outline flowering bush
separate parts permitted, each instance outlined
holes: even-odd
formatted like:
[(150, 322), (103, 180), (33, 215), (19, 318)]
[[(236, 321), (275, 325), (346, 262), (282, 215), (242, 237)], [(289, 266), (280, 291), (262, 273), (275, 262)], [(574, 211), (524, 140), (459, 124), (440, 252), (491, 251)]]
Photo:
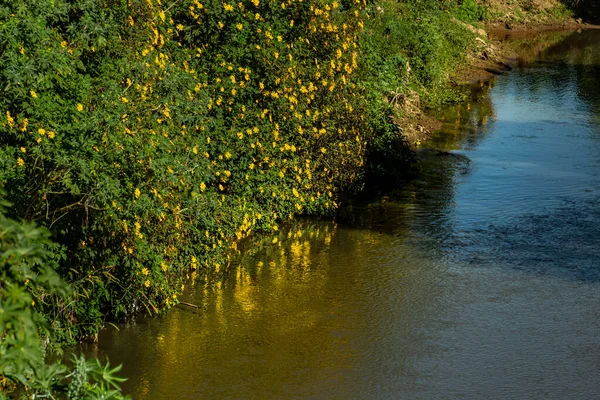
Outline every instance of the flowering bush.
[(57, 270), (72, 284), (77, 301), (63, 311), (65, 318), (78, 323), (79, 334), (95, 334), (106, 312), (118, 315), (144, 309), (152, 313), (176, 303), (186, 278), (193, 278), (201, 268), (217, 272), (224, 267), (237, 241), (256, 229), (276, 231), (278, 221), (298, 213), (327, 214), (337, 207), (336, 194), (358, 180), (363, 169), (366, 144), (373, 132), (365, 110), (364, 88), (353, 79), (359, 62), (358, 36), (363, 27), (364, 0), (207, 1), (191, 0), (106, 0), (74, 1), (26, 0), (0, 4), (0, 84), (4, 90), (0, 103), (0, 176), (14, 204), (11, 214), (46, 225), (62, 247), (54, 261)]

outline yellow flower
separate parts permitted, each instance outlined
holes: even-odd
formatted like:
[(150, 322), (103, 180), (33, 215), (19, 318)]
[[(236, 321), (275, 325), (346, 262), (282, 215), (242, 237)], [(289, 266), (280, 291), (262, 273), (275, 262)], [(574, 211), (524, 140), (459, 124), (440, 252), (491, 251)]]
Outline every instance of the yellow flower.
[(151, 282), (149, 281), (151, 280), (147, 280), (144, 282), (144, 286), (146, 287), (150, 287)]
[(121, 99), (124, 104), (125, 102), (125, 104), (129, 102), (129, 101), (126, 97), (122, 97)]
[(225, 154), (225, 158), (227, 159), (231, 158), (231, 154), (228, 150)]
[(146, 276), (150, 273), (149, 272), (147, 268), (142, 268), (142, 270), (141, 271), (144, 276)]
[(223, 24), (220, 20), (218, 23), (220, 29), (223, 29), (224, 26), (224, 22)]
[(274, 244), (278, 242), (278, 238), (276, 237), (274, 237), (272, 241), (273, 245)]
[(24, 164), (24, 160), (22, 158), (18, 158), (17, 161), (18, 166), (23, 166)]
[(168, 267), (165, 263), (161, 263), (161, 269), (164, 271), (162, 272), (167, 272)]
[(12, 128), (14, 125), (14, 120), (10, 114), (10, 112), (8, 111), (6, 111), (7, 118), (7, 122), (8, 122), (10, 128)]
[(80, 103), (79, 102), (76, 106), (77, 111), (82, 112), (83, 110), (83, 105)]
[(243, 25), (241, 23), (237, 23), (239, 24), (236, 24), (237, 29), (241, 31), (243, 29)]
[(46, 133), (45, 129), (41, 128), (39, 128), (38, 131), (39, 134), (43, 136), (43, 135), (47, 134)]
[(27, 151), (25, 147), (20, 147), (20, 151), (23, 153), (27, 153), (25, 152)]
[(227, 11), (233, 11), (234, 9), (232, 5), (228, 4), (224, 4), (223, 6), (226, 12)]
[(176, 27), (176, 28), (178, 31), (182, 31), (184, 28), (185, 27), (181, 24), (178, 24)]
[(325, 154), (327, 151), (327, 149), (323, 147), (320, 149), (321, 153)]
[(42, 139), (41, 137), (36, 140), (36, 141), (38, 144), (41, 143)]
[(200, 187), (201, 191), (205, 191), (206, 187), (206, 185), (203, 181), (200, 185)]
[(33, 98), (37, 98), (38, 97), (35, 91), (31, 90), (30, 93), (30, 94)]
[(48, 138), (53, 139), (55, 137), (55, 133), (51, 131), (50, 131), (46, 134), (48, 134)]
[(138, 199), (140, 197), (141, 193), (142, 192), (138, 189), (140, 188), (136, 188), (134, 194), (136, 199)]
[(27, 118), (24, 118), (22, 122), (22, 124), (21, 131), (23, 132), (27, 131), (27, 127), (29, 122)]

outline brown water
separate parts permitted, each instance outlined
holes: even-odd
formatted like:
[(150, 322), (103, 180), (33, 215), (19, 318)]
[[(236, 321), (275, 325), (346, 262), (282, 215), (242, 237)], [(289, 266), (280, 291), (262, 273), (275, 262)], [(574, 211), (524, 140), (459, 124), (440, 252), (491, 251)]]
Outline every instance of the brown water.
[(88, 355), (109, 356), (112, 363), (123, 363), (123, 374), (129, 378), (123, 389), (138, 399), (268, 399), (291, 398), (350, 399), (600, 399), (600, 31), (561, 35), (557, 43), (498, 79), (470, 102), (440, 112), (446, 122), (443, 131), (429, 146), (450, 151), (448, 155), (424, 155), (422, 177), (396, 193), (371, 204), (349, 207), (337, 222), (298, 220), (278, 234), (279, 242), (272, 245), (272, 237), (257, 237), (246, 245), (244, 256), (235, 261), (222, 281), (196, 284), (186, 300), (202, 308), (176, 308), (166, 316), (102, 331), (98, 345), (87, 348)]

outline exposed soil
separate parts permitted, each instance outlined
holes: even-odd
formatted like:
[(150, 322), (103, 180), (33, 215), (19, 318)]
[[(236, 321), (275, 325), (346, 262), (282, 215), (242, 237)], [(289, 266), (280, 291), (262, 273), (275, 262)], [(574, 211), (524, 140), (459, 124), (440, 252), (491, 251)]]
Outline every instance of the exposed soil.
[[(529, 0), (518, 2), (511, 0), (480, 0), (491, 9), (495, 16), (495, 21), (487, 25), (486, 30), (455, 20), (476, 34), (476, 50), (451, 79), (458, 85), (471, 85), (488, 81), (511, 70), (514, 65), (525, 55), (517, 54), (506, 42), (506, 38), (532, 38), (544, 32), (551, 31), (576, 31), (582, 29), (600, 29), (600, 25), (586, 24), (583, 20), (555, 13), (562, 8), (558, 0)], [(419, 99), (416, 95), (403, 99), (396, 106), (401, 108), (403, 117), (396, 122), (411, 145), (417, 147), (431, 137), (431, 133), (441, 128), (441, 123), (423, 112)], [(538, 45), (538, 53), (551, 44), (543, 42)]]

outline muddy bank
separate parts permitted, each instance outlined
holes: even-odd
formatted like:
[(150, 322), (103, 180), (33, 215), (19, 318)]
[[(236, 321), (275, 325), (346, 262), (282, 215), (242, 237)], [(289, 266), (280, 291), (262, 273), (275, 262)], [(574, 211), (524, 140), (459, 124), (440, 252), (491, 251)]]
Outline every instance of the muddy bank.
[[(589, 29), (600, 29), (600, 25), (588, 24), (575, 19), (552, 23), (539, 23), (528, 25), (519, 25), (514, 29), (507, 29), (501, 21), (489, 25), (487, 31), (473, 27), (472, 31), (476, 34), (477, 50), (473, 53), (468, 55), (465, 63), (450, 79), (456, 86), (481, 86), (496, 77), (510, 72), (517, 63), (537, 59), (544, 51), (560, 42), (573, 33)], [(416, 148), (431, 138), (432, 133), (440, 129), (442, 123), (425, 110), (413, 104), (412, 115), (398, 122), (411, 145)]]

